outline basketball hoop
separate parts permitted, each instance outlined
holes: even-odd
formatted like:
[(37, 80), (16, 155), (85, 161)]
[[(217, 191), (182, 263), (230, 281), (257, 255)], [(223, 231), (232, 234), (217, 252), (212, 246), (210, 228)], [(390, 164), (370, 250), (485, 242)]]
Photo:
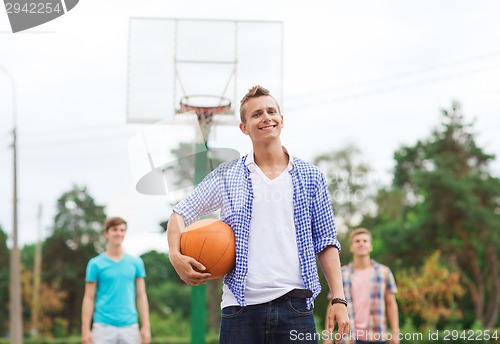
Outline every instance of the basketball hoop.
[(181, 97), (180, 104), (180, 108), (179, 113), (190, 113), (194, 112), (196, 114), (197, 118), (205, 144), (207, 143), (211, 127), (211, 123), (214, 115), (232, 115), (230, 99), (222, 96), (197, 95)]

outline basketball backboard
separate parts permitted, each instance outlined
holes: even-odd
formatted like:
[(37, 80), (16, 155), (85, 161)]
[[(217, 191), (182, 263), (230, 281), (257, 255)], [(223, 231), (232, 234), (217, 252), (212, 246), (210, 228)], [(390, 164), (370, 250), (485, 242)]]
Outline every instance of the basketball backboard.
[(129, 42), (127, 112), (127, 123), (156, 123), (160, 121), (179, 124), (195, 122), (196, 117), (192, 111), (190, 116), (186, 106), (181, 106), (181, 100), (194, 101), (196, 106), (216, 106), (230, 104), (223, 112), (214, 115), (212, 125), (239, 123), (239, 101), (253, 85), (259, 84), (269, 89), (275, 98), (282, 104), (283, 66), (283, 22), (273, 21), (224, 20), (157, 18), (142, 18), (136, 17), (130, 19)]

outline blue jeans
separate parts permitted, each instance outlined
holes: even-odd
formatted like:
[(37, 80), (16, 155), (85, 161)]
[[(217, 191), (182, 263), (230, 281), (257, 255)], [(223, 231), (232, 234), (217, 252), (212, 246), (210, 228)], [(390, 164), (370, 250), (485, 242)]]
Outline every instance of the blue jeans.
[(271, 344), (294, 343), (306, 343), (317, 344), (319, 336), (316, 331), (312, 307), (309, 311), (306, 306), (306, 301), (302, 298), (289, 298), (285, 299), (280, 299), (261, 304), (243, 307), (237, 306), (230, 306), (222, 309), (221, 318), (220, 337), (219, 344)]

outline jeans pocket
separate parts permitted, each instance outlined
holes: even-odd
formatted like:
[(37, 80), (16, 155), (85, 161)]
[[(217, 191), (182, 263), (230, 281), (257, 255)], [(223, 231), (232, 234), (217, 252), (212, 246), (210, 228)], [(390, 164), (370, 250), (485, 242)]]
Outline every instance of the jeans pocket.
[(226, 306), (228, 307), (224, 307), (221, 312), (221, 317), (224, 318), (233, 318), (239, 315), (244, 312), (244, 307), (238, 306)]
[(287, 305), (291, 311), (292, 310), (295, 313), (299, 315), (308, 316), (313, 314), (313, 307), (310, 309), (307, 308), (306, 299), (300, 298), (291, 298), (287, 299)]

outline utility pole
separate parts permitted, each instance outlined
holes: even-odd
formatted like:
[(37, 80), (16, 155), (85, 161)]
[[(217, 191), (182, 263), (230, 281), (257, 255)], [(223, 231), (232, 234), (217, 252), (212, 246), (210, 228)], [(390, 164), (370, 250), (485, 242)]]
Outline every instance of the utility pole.
[(41, 275), (42, 253), (42, 204), (39, 204), (38, 211), (38, 217), (37, 240), (35, 251), (34, 263), (33, 282), (32, 309), (31, 314), (31, 337), (37, 337), (39, 333), (39, 324), (40, 302), (40, 293)]
[(13, 241), (11, 253), (10, 272), (10, 312), (11, 344), (23, 344), (23, 333), (22, 310), (21, 288), (20, 271), (20, 255), (18, 245), (18, 218), (17, 205), (18, 201), (17, 192), (17, 144), (16, 125), (12, 132), (13, 134), (13, 206)]
[[(205, 344), (205, 337), (207, 318), (207, 288), (205, 283), (200, 285), (191, 287), (191, 342), (194, 344)], [(195, 154), (195, 164), (194, 185), (198, 185), (208, 173), (208, 150), (207, 141), (202, 143), (198, 142), (195, 143), (195, 152), (202, 152)]]
[(11, 344), (23, 344), (22, 302), (20, 270), (20, 256), (18, 246), (18, 229), (17, 206), (18, 202), (17, 191), (17, 125), (16, 102), (16, 91), (14, 79), (4, 68), (0, 66), (0, 70), (6, 75), (11, 83), (12, 93), (13, 131), (12, 129), (13, 141), (12, 145), (13, 151), (13, 222), (12, 241), (13, 241), (10, 258), (10, 332)]

